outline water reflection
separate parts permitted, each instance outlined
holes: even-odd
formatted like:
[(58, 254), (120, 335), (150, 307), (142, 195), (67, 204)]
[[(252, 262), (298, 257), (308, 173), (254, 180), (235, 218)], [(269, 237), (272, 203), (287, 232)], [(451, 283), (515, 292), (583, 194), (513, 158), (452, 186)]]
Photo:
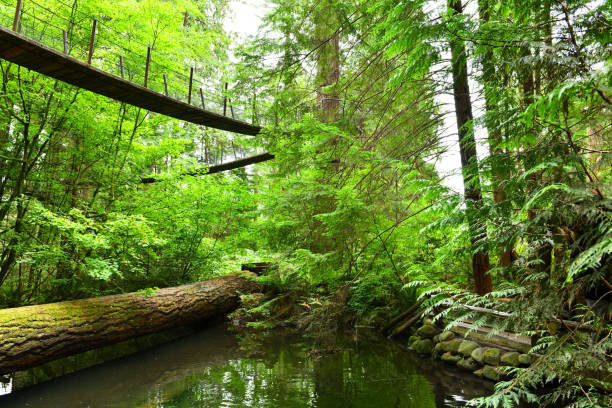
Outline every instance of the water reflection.
[(212, 329), (153, 349), (82, 371), (0, 398), (0, 406), (8, 408), (17, 407), (47, 408), (60, 407), (179, 408), (220, 407), (279, 407), (288, 408), (311, 407), (348, 407), (363, 408), (377, 407), (418, 408), (464, 406), (464, 400), (490, 392), (489, 385), (461, 372), (447, 369), (444, 365), (403, 352), (394, 343), (378, 340), (374, 341), (339, 343), (337, 353), (311, 353), (313, 345), (300, 339), (277, 335), (270, 336), (262, 343), (252, 342), (253, 347), (241, 348), (235, 336), (221, 329)]

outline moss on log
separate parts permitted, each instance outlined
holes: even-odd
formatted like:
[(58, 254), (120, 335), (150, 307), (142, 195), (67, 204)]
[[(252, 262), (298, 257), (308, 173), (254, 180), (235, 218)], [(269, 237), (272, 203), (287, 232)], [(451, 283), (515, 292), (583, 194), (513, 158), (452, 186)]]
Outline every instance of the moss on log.
[(226, 314), (238, 306), (240, 293), (249, 293), (257, 290), (260, 285), (243, 275), (228, 275), (202, 282), (157, 290), (153, 294), (133, 293), (0, 310), (0, 375), (31, 367), (60, 358), (135, 337)]

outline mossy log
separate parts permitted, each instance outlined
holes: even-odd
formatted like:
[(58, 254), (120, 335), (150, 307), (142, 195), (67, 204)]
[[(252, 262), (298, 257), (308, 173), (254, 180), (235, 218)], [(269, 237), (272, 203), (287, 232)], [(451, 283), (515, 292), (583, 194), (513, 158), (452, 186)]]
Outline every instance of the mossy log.
[(228, 275), (202, 282), (157, 290), (153, 293), (133, 293), (0, 310), (0, 375), (32, 367), (50, 361), (131, 338), (227, 314), (239, 305), (239, 294), (257, 291), (259, 284), (242, 274), (238, 275)]

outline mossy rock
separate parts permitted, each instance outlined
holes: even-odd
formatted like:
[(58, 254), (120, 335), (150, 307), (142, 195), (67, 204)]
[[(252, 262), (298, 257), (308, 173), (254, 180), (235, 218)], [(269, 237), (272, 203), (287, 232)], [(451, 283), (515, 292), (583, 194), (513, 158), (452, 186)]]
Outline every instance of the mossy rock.
[(432, 353), (434, 356), (438, 356), (443, 353), (445, 352), (443, 345), (443, 343), (436, 343), (432, 351)]
[(473, 341), (469, 340), (464, 340), (463, 342), (462, 340), (458, 349), (458, 353), (466, 357), (470, 357), (473, 350), (477, 349), (479, 346), (479, 344)]
[(446, 341), (439, 344), (443, 344), (443, 350), (446, 351), (457, 353), (460, 345), (461, 344), (461, 340), (457, 339), (453, 339), (453, 340)]
[(416, 335), (417, 335), (423, 338), (427, 338), (431, 339), (432, 338), (436, 335), (438, 331), (434, 326), (429, 324), (425, 324), (416, 331)]
[(495, 366), (499, 364), (501, 354), (501, 350), (496, 348), (490, 348), (486, 350), (485, 351), (483, 355), (483, 362), (489, 365)]
[(497, 367), (492, 366), (488, 365), (485, 365), (482, 370), (482, 376), (491, 380), (495, 381), (499, 381), (501, 377), (501, 376)]
[(518, 358), (520, 364), (525, 365), (530, 365), (532, 361), (531, 358), (531, 356), (527, 354), (520, 354)]
[(440, 342), (439, 341), (439, 335), (435, 335), (433, 338), (433, 342), (436, 343)]
[(484, 362), (484, 348), (480, 347), (478, 347), (471, 352), (471, 356), (474, 360), (480, 364), (483, 364)]
[(470, 357), (471, 358), (464, 358), (458, 361), (457, 364), (458, 367), (466, 370), (473, 371), (479, 367), (479, 365), (474, 359)]
[(483, 372), (484, 368), (480, 368), (480, 369), (474, 371), (473, 374), (477, 375), (475, 376), (483, 377)]
[(441, 360), (447, 362), (455, 364), (461, 359), (461, 357), (457, 355), (455, 355), (450, 352), (446, 352), (441, 356)]
[(502, 365), (505, 365), (517, 367), (521, 365), (519, 359), (520, 353), (516, 352), (508, 352), (503, 354), (502, 355), (500, 361)]
[(439, 340), (443, 342), (443, 341), (447, 341), (451, 340), (455, 338), (455, 334), (453, 332), (449, 331), (443, 331), (439, 336)]
[(420, 340), (420, 337), (416, 336), (417, 335), (413, 335), (409, 337), (408, 341), (408, 345), (410, 345), (410, 346), (416, 341)]
[(416, 352), (424, 354), (430, 354), (433, 347), (433, 343), (431, 339), (422, 339), (424, 340), (419, 340), (414, 343), (412, 347)]

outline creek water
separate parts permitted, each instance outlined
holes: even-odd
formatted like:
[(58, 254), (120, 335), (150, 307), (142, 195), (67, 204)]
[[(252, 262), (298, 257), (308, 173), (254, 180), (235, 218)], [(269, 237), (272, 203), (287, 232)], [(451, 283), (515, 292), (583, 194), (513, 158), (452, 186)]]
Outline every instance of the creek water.
[(266, 336), (239, 336), (221, 327), (204, 330), (177, 340), (1, 396), (0, 408), (70, 408), (74, 407), (107, 408), (198, 408), (218, 407), (295, 408), (301, 407), (338, 408), (351, 407), (368, 408), (391, 407), (398, 408), (461, 407), (471, 398), (490, 394), (492, 384), (443, 363), (420, 357), (402, 349), (398, 344), (379, 338), (350, 337), (329, 348), (318, 349), (314, 344), (300, 337), (276, 333)]

